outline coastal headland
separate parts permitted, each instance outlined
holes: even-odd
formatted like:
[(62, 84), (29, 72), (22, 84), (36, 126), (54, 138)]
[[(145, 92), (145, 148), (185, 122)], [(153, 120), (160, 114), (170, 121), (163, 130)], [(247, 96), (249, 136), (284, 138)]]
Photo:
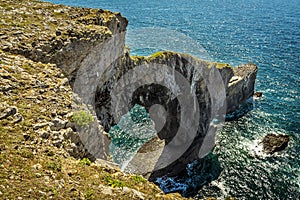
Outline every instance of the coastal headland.
[[(196, 74), (218, 72), (224, 91), (224, 101), (214, 100), (223, 108), (224, 114), (232, 112), (253, 95), (257, 70), (257, 66), (251, 63), (235, 67), (225, 64), (199, 60), (189, 55), (173, 52), (159, 52), (147, 57), (131, 56), (125, 44), (126, 29), (128, 22), (121, 14), (99, 9), (80, 8), (28, 0), (24, 1), (0, 0), (0, 100), (0, 177), (0, 198), (7, 199), (45, 198), (116, 199), (184, 199), (178, 194), (164, 194), (157, 186), (141, 176), (151, 179), (163, 175), (178, 175), (188, 163), (198, 158), (206, 134), (210, 127), (210, 114), (213, 109), (212, 93), (208, 92), (207, 81)], [(110, 139), (107, 133), (111, 127), (117, 123), (113, 118), (111, 109), (112, 89), (123, 75), (140, 66), (168, 66), (196, 85), (195, 92), (200, 110), (197, 129), (189, 147), (185, 149), (182, 155), (159, 168), (154, 168), (160, 158), (166, 157), (168, 152), (163, 153), (145, 163), (139, 163), (139, 157), (132, 158), (131, 171), (137, 175), (121, 172), (117, 165), (111, 162), (108, 148)], [(174, 123), (178, 122), (178, 113), (172, 113), (178, 106), (167, 93), (159, 94), (162, 100), (166, 101), (166, 109), (169, 113), (170, 121), (158, 135), (160, 141), (156, 150), (162, 151), (174, 139)], [(151, 105), (162, 103), (155, 92), (164, 90), (158, 86), (149, 84), (152, 92), (148, 101), (141, 101), (139, 97), (133, 100), (132, 104), (137, 103), (142, 104), (149, 111)], [(141, 88), (138, 97), (146, 95), (145, 88)], [(102, 72), (102, 63), (110, 65)], [(96, 124), (88, 129), (85, 124)], [(145, 146), (141, 151), (148, 153)], [(205, 149), (203, 155), (212, 149)], [(97, 135), (85, 136), (92, 132)], [(79, 134), (85, 132), (84, 136)]]

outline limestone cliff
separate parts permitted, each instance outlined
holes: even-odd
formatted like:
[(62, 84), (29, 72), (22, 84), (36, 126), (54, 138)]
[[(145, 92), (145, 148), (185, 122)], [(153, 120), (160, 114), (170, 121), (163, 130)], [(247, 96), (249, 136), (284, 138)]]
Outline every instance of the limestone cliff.
[[(206, 136), (211, 133), (210, 137), (214, 137), (215, 126), (211, 125), (214, 115), (224, 116), (225, 114), (233, 111), (240, 105), (253, 95), (254, 85), (257, 69), (256, 65), (248, 64), (234, 68), (226, 64), (215, 63), (199, 60), (189, 55), (171, 52), (159, 52), (147, 57), (130, 57), (127, 52), (122, 59), (121, 63), (116, 63), (110, 66), (109, 71), (99, 83), (100, 87), (96, 90), (96, 112), (106, 131), (113, 125), (117, 123), (112, 114), (114, 111), (112, 103), (112, 98), (126, 99), (128, 97), (120, 91), (113, 95), (116, 86), (120, 79), (125, 82), (138, 85), (135, 89), (128, 103), (131, 106), (138, 104), (142, 105), (149, 111), (153, 105), (159, 104), (163, 106), (166, 112), (165, 124), (158, 133), (158, 137), (147, 144), (136, 155), (125, 170), (135, 173), (141, 174), (155, 181), (155, 177), (166, 175), (173, 176), (179, 174), (185, 167), (189, 163), (208, 154), (213, 148), (212, 140), (208, 141)], [(174, 83), (170, 80), (160, 82), (146, 79), (151, 79), (149, 74), (155, 74), (162, 66), (166, 66), (179, 72), (187, 81), (188, 86), (194, 85), (195, 93), (197, 104), (188, 100), (181, 101), (173, 93), (176, 89), (178, 81)], [(147, 66), (142, 69), (143, 73), (137, 72), (131, 76), (123, 78), (125, 73), (130, 73), (141, 66)], [(164, 80), (175, 76), (173, 71), (163, 71), (158, 73), (164, 73)], [(190, 115), (184, 115), (183, 106), (190, 108), (187, 112), (194, 113), (194, 106), (198, 106), (198, 112)], [(138, 81), (130, 81), (137, 79), (137, 73), (144, 77)], [(143, 75), (150, 67), (156, 70), (149, 70), (148, 75)], [(196, 122), (198, 124), (192, 135), (193, 127)], [(219, 111), (214, 113), (214, 108)], [(129, 110), (126, 108), (123, 114)], [(179, 126), (185, 124), (185, 128)], [(130, 90), (125, 86), (125, 90)], [(187, 137), (191, 141), (186, 141)], [(189, 95), (188, 92), (183, 95)], [(176, 144), (172, 145), (175, 140)]]
[(257, 71), (257, 66), (250, 64), (252, 63), (233, 68), (233, 75), (229, 82), (227, 89), (226, 95), (227, 97), (227, 113), (233, 112), (237, 109), (239, 105), (246, 102), (249, 98), (253, 96), (254, 92), (254, 87)]
[[(29, 115), (24, 117), (24, 123), (17, 128), (25, 127), (27, 135), (34, 134), (48, 141), (57, 147), (64, 149), (70, 154), (77, 158), (88, 157), (92, 159), (99, 158), (107, 159), (107, 146), (109, 142), (105, 132), (118, 121), (113, 116), (114, 111), (111, 103), (118, 92), (112, 90), (125, 75), (142, 66), (146, 69), (153, 67), (167, 66), (174, 71), (167, 72), (165, 77), (169, 78), (165, 87), (149, 82), (147, 77), (139, 82), (147, 81), (146, 87), (138, 87), (128, 105), (140, 104), (145, 106), (148, 111), (153, 104), (163, 104), (168, 114), (165, 126), (158, 134), (159, 148), (160, 153), (149, 164), (149, 168), (139, 171), (142, 166), (137, 156), (131, 163), (132, 171), (145, 175), (149, 175), (153, 178), (164, 174), (173, 175), (179, 174), (186, 164), (199, 157), (199, 152), (203, 155), (210, 151), (211, 147), (203, 148), (203, 144), (207, 142), (204, 137), (214, 128), (211, 124), (213, 113), (222, 110), (219, 116), (233, 111), (253, 94), (254, 85), (257, 69), (256, 65), (250, 64), (235, 68), (225, 65), (199, 60), (188, 55), (170, 52), (161, 52), (148, 57), (131, 57), (125, 46), (125, 37), (127, 20), (118, 13), (98, 9), (78, 8), (26, 0), (27, 1), (1, 1), (1, 29), (0, 33), (1, 65), (3, 72), (1, 76), (1, 100), (13, 106), (15, 101), (18, 106), (25, 98), (28, 109), (20, 108), (21, 112), (35, 112), (34, 116)], [(177, 99), (169, 89), (177, 91), (176, 81), (172, 82), (175, 73), (179, 73), (188, 84), (193, 86), (199, 112), (194, 113), (194, 102), (189, 100), (184, 102), (189, 105), (183, 112), (180, 98), (190, 95), (186, 93)], [(192, 132), (190, 127), (195, 127), (195, 135), (191, 136), (189, 145), (183, 149), (182, 154), (167, 161), (171, 151), (176, 151), (176, 145), (168, 148), (176, 136), (176, 132), (182, 129), (183, 133)], [(94, 115), (92, 128), (81, 129), (70, 120), (74, 106), (80, 107)], [(189, 114), (194, 114), (196, 118), (190, 117), (184, 118), (185, 127), (179, 127), (180, 113)], [(19, 74), (19, 81), (9, 80), (11, 75), (4, 75), (10, 73)], [(179, 144), (185, 144), (185, 138), (178, 138)], [(128, 107), (124, 108), (116, 114), (124, 114)], [(72, 89), (75, 94), (75, 102), (72, 101)], [(27, 69), (25, 74), (18, 67)], [(80, 130), (84, 132), (84, 137), (80, 137)], [(19, 60), (17, 66), (14, 67), (16, 61), (11, 60)], [(40, 105), (33, 109), (32, 104)], [(210, 78), (217, 76), (220, 80)], [(46, 105), (43, 110), (38, 107)], [(30, 82), (23, 82), (27, 78)], [(28, 88), (23, 86), (29, 84)], [(132, 74), (131, 79), (136, 75)]]

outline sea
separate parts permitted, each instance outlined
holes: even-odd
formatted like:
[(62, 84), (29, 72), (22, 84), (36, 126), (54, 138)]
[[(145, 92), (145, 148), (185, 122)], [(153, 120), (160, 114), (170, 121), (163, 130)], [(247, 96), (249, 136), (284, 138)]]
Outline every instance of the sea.
[[(116, 12), (120, 12), (129, 20), (127, 40), (127, 44), (133, 55), (149, 55), (156, 51), (167, 50), (189, 53), (200, 58), (220, 62), (228, 63), (233, 66), (250, 62), (256, 64), (259, 68), (256, 81), (255, 90), (263, 93), (262, 98), (253, 100), (249, 111), (239, 118), (225, 122), (222, 130), (217, 133), (216, 144), (213, 154), (213, 158), (218, 160), (221, 170), (217, 177), (209, 181), (204, 181), (201, 187), (189, 193), (194, 199), (198, 199), (209, 196), (223, 199), (230, 196), (240, 199), (300, 199), (300, 57), (300, 0), (189, 0), (128, 0), (124, 1), (110, 0), (47, 0), (54, 3), (76, 6), (107, 9)], [(269, 157), (260, 152), (257, 146), (260, 139), (270, 133), (290, 135), (291, 139), (288, 148)], [(200, 181), (190, 176), (189, 180), (173, 179), (161, 180), (156, 183), (166, 192), (180, 191), (183, 195), (185, 190), (191, 182)], [(198, 172), (192, 170), (202, 170), (206, 173), (217, 174), (210, 170), (204, 170), (198, 167), (193, 168), (191, 163), (190, 167), (192, 176)]]

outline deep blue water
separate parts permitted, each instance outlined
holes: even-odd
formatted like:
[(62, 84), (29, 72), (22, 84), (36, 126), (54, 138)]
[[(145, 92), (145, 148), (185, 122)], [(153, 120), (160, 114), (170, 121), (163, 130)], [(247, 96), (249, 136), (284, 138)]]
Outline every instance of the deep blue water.
[[(214, 185), (222, 191), (216, 192), (212, 186), (205, 187), (195, 198), (208, 195), (226, 196), (230, 195), (242, 199), (300, 199), (300, 161), (299, 157), (300, 145), (300, 34), (300, 0), (283, 1), (279, 0), (159, 0), (146, 1), (138, 0), (117, 1), (91, 0), (82, 1), (67, 0), (50, 0), (55, 3), (62, 3), (67, 5), (102, 8), (120, 12), (129, 20), (128, 31), (143, 28), (163, 28), (176, 31), (187, 36), (201, 45), (214, 61), (225, 62), (234, 65), (250, 62), (257, 64), (259, 69), (255, 90), (263, 92), (263, 98), (255, 101), (253, 110), (238, 120), (226, 123), (223, 129), (218, 135), (217, 146), (215, 151), (224, 170)], [(292, 141), (287, 150), (272, 157), (260, 158), (254, 158), (252, 148), (256, 139), (259, 139), (269, 133), (283, 133), (292, 136)], [(130, 46), (132, 53), (150, 54), (155, 50), (180, 50), (185, 51), (184, 44), (177, 46), (178, 49), (164, 49), (152, 47), (138, 50), (131, 41)], [(157, 45), (162, 42), (158, 36)]]

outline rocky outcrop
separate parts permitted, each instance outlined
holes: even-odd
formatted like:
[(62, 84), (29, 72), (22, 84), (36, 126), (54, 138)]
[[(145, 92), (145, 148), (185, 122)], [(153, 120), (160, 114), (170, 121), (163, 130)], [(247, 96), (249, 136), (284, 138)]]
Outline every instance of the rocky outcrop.
[[(83, 145), (77, 129), (72, 120), (73, 113), (72, 106), (72, 89), (66, 82), (66, 78), (61, 74), (61, 70), (54, 65), (37, 63), (18, 55), (14, 55), (0, 50), (0, 156), (0, 173), (1, 179), (5, 184), (0, 184), (0, 198), (37, 199), (42, 198), (49, 199), (53, 198), (66, 199), (86, 199), (88, 194), (95, 190), (93, 197), (97, 199), (123, 199), (124, 195), (131, 199), (184, 199), (178, 194), (165, 195), (158, 187), (139, 176), (134, 176), (121, 172), (118, 166), (107, 161), (98, 159), (88, 167), (84, 161), (88, 158), (94, 159), (94, 155), (90, 154)], [(54, 190), (49, 192), (49, 188), (57, 188)], [(17, 187), (23, 187), (20, 192)], [(103, 129), (97, 132), (104, 133)], [(13, 187), (6, 187), (6, 184), (10, 185)]]
[[(156, 124), (163, 120), (166, 124), (158, 130), (158, 137), (147, 144), (138, 152), (128, 165), (126, 169), (132, 173), (138, 173), (148, 177), (152, 180), (159, 176), (166, 175), (172, 176), (180, 173), (185, 167), (185, 165), (200, 157), (201, 158), (212, 150), (214, 141), (206, 138), (214, 138), (214, 131), (217, 128), (211, 124), (214, 116), (223, 116), (228, 112), (232, 111), (247, 100), (253, 93), (254, 85), (257, 69), (256, 65), (250, 64), (241, 66), (236, 69), (229, 66), (199, 60), (188, 55), (171, 52), (159, 52), (147, 57), (130, 57), (126, 53), (120, 65), (111, 65), (109, 69), (110, 74), (106, 74), (100, 83), (96, 93), (96, 112), (106, 131), (108, 131), (112, 125), (118, 122), (113, 114), (117, 109), (119, 113), (127, 114), (128, 108), (136, 104), (143, 105), (151, 115), (151, 107), (158, 104), (163, 106), (165, 116), (162, 118), (153, 119)], [(177, 84), (185, 84), (174, 75), (174, 71), (160, 71), (164, 66), (174, 70), (181, 75), (189, 87), (193, 86), (197, 103), (187, 100), (180, 100), (180, 95), (176, 94)], [(127, 89), (127, 93), (116, 89), (120, 81), (135, 85), (132, 89), (125, 84), (122, 87)], [(122, 100), (119, 101), (121, 109), (117, 108), (111, 103), (116, 98)], [(185, 88), (184, 96), (188, 96), (191, 88)], [(158, 76), (163, 76), (160, 81), (156, 80), (154, 76)], [(189, 108), (187, 111), (183, 111), (182, 107)], [(172, 77), (178, 80), (172, 83)], [(184, 128), (179, 126), (183, 124), (187, 126)], [(230, 107), (225, 107), (227, 102)], [(131, 76), (125, 76), (128, 72)], [(122, 104), (124, 100), (127, 104)], [(198, 124), (194, 130), (195, 124)]]
[(255, 92), (253, 96), (254, 98), (258, 98), (257, 99), (262, 97), (263, 95), (263, 93), (261, 92)]
[(250, 64), (243, 65), (236, 67), (233, 68), (233, 75), (230, 80), (227, 89), (226, 93), (227, 103), (227, 113), (230, 113), (236, 110), (239, 106), (240, 105), (246, 102), (249, 98), (253, 96), (254, 92), (254, 86), (256, 78), (257, 71), (258, 69), (256, 65), (249, 63)]
[[(70, 7), (66, 6), (47, 3), (37, 3), (34, 1), (26, 1), (22, 2), (23, 9), (21, 11), (17, 9), (11, 9), (20, 5), (20, 1), (8, 1), (2, 3), (1, 12), (6, 14), (1, 16), (0, 49), (6, 52), (22, 55), (36, 62), (49, 63), (55, 64), (62, 69), (65, 75), (70, 79), (75, 78), (77, 70), (81, 67), (82, 63), (86, 56), (92, 52), (93, 48), (107, 40), (113, 36), (126, 30), (127, 23), (127, 19), (121, 16), (120, 13), (114, 13), (100, 9), (94, 9)], [(47, 18), (42, 17), (47, 15)], [(40, 15), (39, 17), (35, 13)]]
[(272, 154), (276, 152), (284, 150), (287, 147), (290, 140), (290, 138), (288, 135), (278, 134), (280, 135), (272, 134), (268, 134), (263, 138), (261, 143), (263, 144), (263, 151), (267, 153), (268, 154)]
[(88, 157), (93, 160), (94, 158), (86, 149), (80, 139), (78, 132), (73, 124), (70, 120), (73, 114), (72, 109), (72, 94), (70, 86), (66, 84), (67, 79), (61, 76), (61, 71), (55, 65), (36, 63), (19, 55), (13, 55), (0, 51), (0, 91), (1, 95), (0, 114), (0, 122), (11, 128), (19, 125), (22, 126), (22, 133), (25, 140), (31, 140), (31, 135), (35, 134), (39, 137), (33, 142), (39, 142), (51, 144), (58, 148), (64, 148), (68, 153), (76, 158)]
[[(64, 74), (55, 74), (64, 85), (47, 86), (40, 82), (39, 95), (35, 94), (31, 99), (44, 98), (42, 94), (54, 87), (51, 94), (56, 92), (58, 96), (70, 82), (74, 93), (79, 97), (75, 99), (76, 104), (85, 104), (83, 108), (98, 116), (101, 126), (95, 118), (91, 128), (67, 127), (67, 113), (62, 114), (59, 119), (37, 120), (33, 126), (36, 132), (43, 137), (51, 137), (42, 131), (51, 131), (57, 134), (53, 136), (56, 146), (65, 146), (59, 141), (70, 140), (74, 145), (84, 144), (88, 151), (96, 157), (106, 158), (108, 140), (105, 132), (118, 122), (119, 118), (129, 110), (136, 103), (143, 105), (149, 112), (154, 104), (162, 105), (166, 112), (165, 124), (158, 132), (158, 137), (165, 145), (159, 145), (160, 148), (142, 151), (139, 153), (156, 153), (151, 162), (151, 167), (142, 172), (134, 171), (141, 166), (137, 163), (131, 163), (132, 171), (144, 174), (150, 173), (152, 179), (161, 175), (176, 175), (183, 169), (186, 164), (210, 152), (214, 143), (214, 133), (217, 128), (213, 121), (221, 121), (226, 112), (233, 111), (253, 94), (254, 85), (257, 69), (255, 65), (249, 64), (234, 68), (227, 65), (202, 61), (185, 54), (166, 52), (160, 52), (148, 57), (131, 57), (125, 46), (125, 35), (127, 20), (119, 14), (99, 9), (75, 8), (32, 1), (25, 1), (21, 12), (10, 8), (19, 5), (18, 1), (11, 1), (9, 6), (4, 1), (1, 10), (8, 15), (1, 15), (2, 27), (0, 34), (0, 48), (4, 53), (19, 54), (34, 62), (51, 63), (60, 68)], [(134, 81), (137, 85), (127, 90), (120, 86), (126, 86), (127, 82)], [(9, 87), (4, 86), (2, 90), (8, 91), (12, 89), (15, 83), (11, 82)], [(82, 143), (77, 143), (76, 130)], [(137, 156), (133, 161), (141, 160)], [(44, 14), (49, 17), (41, 19)], [(35, 16), (31, 13), (41, 13)], [(66, 103), (67, 105), (70, 110), (70, 103)], [(62, 79), (67, 76), (68, 80)], [(126, 104), (116, 104), (121, 102)]]
[[(10, 9), (20, 7), (20, 2), (16, 1), (5, 1), (1, 2), (1, 13), (6, 13), (1, 16), (0, 48), (6, 54), (2, 53), (1, 61), (5, 64), (5, 58), (7, 53), (20, 55), (33, 62), (29, 63), (29, 67), (35, 67), (35, 62), (48, 63), (54, 64), (62, 70), (63, 74), (58, 74), (59, 78), (62, 77), (62, 82), (59, 79), (58, 90), (67, 90), (66, 87), (73, 84), (78, 72), (79, 73), (87, 69), (83, 66), (90, 66), (90, 63), (85, 63), (86, 60), (93, 60), (101, 64), (101, 61), (110, 50), (102, 48), (104, 43), (107, 41), (114, 41), (114, 35), (119, 35), (118, 40), (119, 44), (110, 45), (123, 52), (125, 40), (125, 32), (127, 24), (127, 20), (118, 13), (114, 13), (98, 9), (78, 8), (52, 4), (43, 2), (39, 3), (29, 0), (22, 2), (22, 9)], [(84, 157), (91, 157), (84, 146), (87, 142), (91, 148), (89, 151), (95, 156), (99, 158), (107, 159), (107, 148), (98, 148), (97, 145), (103, 146), (102, 141), (108, 146), (109, 142), (98, 122), (95, 119), (95, 125), (89, 129), (80, 131), (88, 133), (93, 132), (97, 133), (92, 137), (85, 137), (74, 139), (75, 137), (70, 138), (75, 140), (69, 145), (63, 145), (63, 140), (71, 139), (62, 132), (68, 128), (55, 127), (55, 119), (48, 122), (39, 122), (34, 125), (34, 130), (38, 132), (42, 129), (55, 132), (54, 143), (57, 147), (66, 146), (68, 152), (77, 158)], [(8, 83), (3, 82), (3, 93), (17, 88), (13, 80)], [(90, 104), (84, 100), (93, 98), (77, 98), (72, 106), (73, 110), (80, 109), (78, 105), (83, 103)], [(42, 94), (47, 92), (49, 85), (43, 85), (43, 90), (39, 96), (31, 95), (31, 99), (41, 98), (38, 101), (44, 98)], [(84, 82), (88, 85), (94, 85), (92, 77), (88, 77), (90, 82)], [(98, 55), (98, 59), (86, 59), (94, 55)], [(88, 111), (87, 106), (83, 105), (84, 109)], [(78, 133), (74, 128), (75, 134), (79, 137)], [(74, 91), (84, 97), (79, 91)], [(45, 136), (42, 132), (37, 134)], [(98, 51), (101, 47), (103, 52)], [(101, 140), (101, 144), (96, 142)], [(10, 79), (6, 78), (6, 82)], [(82, 134), (85, 136), (89, 134)], [(88, 93), (91, 92), (87, 89)]]
[(19, 113), (17, 107), (13, 106), (9, 106), (6, 102), (2, 102), (0, 105), (0, 120), (7, 119), (11, 118), (10, 119), (10, 123), (13, 124), (15, 124), (21, 122), (23, 119), (22, 115)]

